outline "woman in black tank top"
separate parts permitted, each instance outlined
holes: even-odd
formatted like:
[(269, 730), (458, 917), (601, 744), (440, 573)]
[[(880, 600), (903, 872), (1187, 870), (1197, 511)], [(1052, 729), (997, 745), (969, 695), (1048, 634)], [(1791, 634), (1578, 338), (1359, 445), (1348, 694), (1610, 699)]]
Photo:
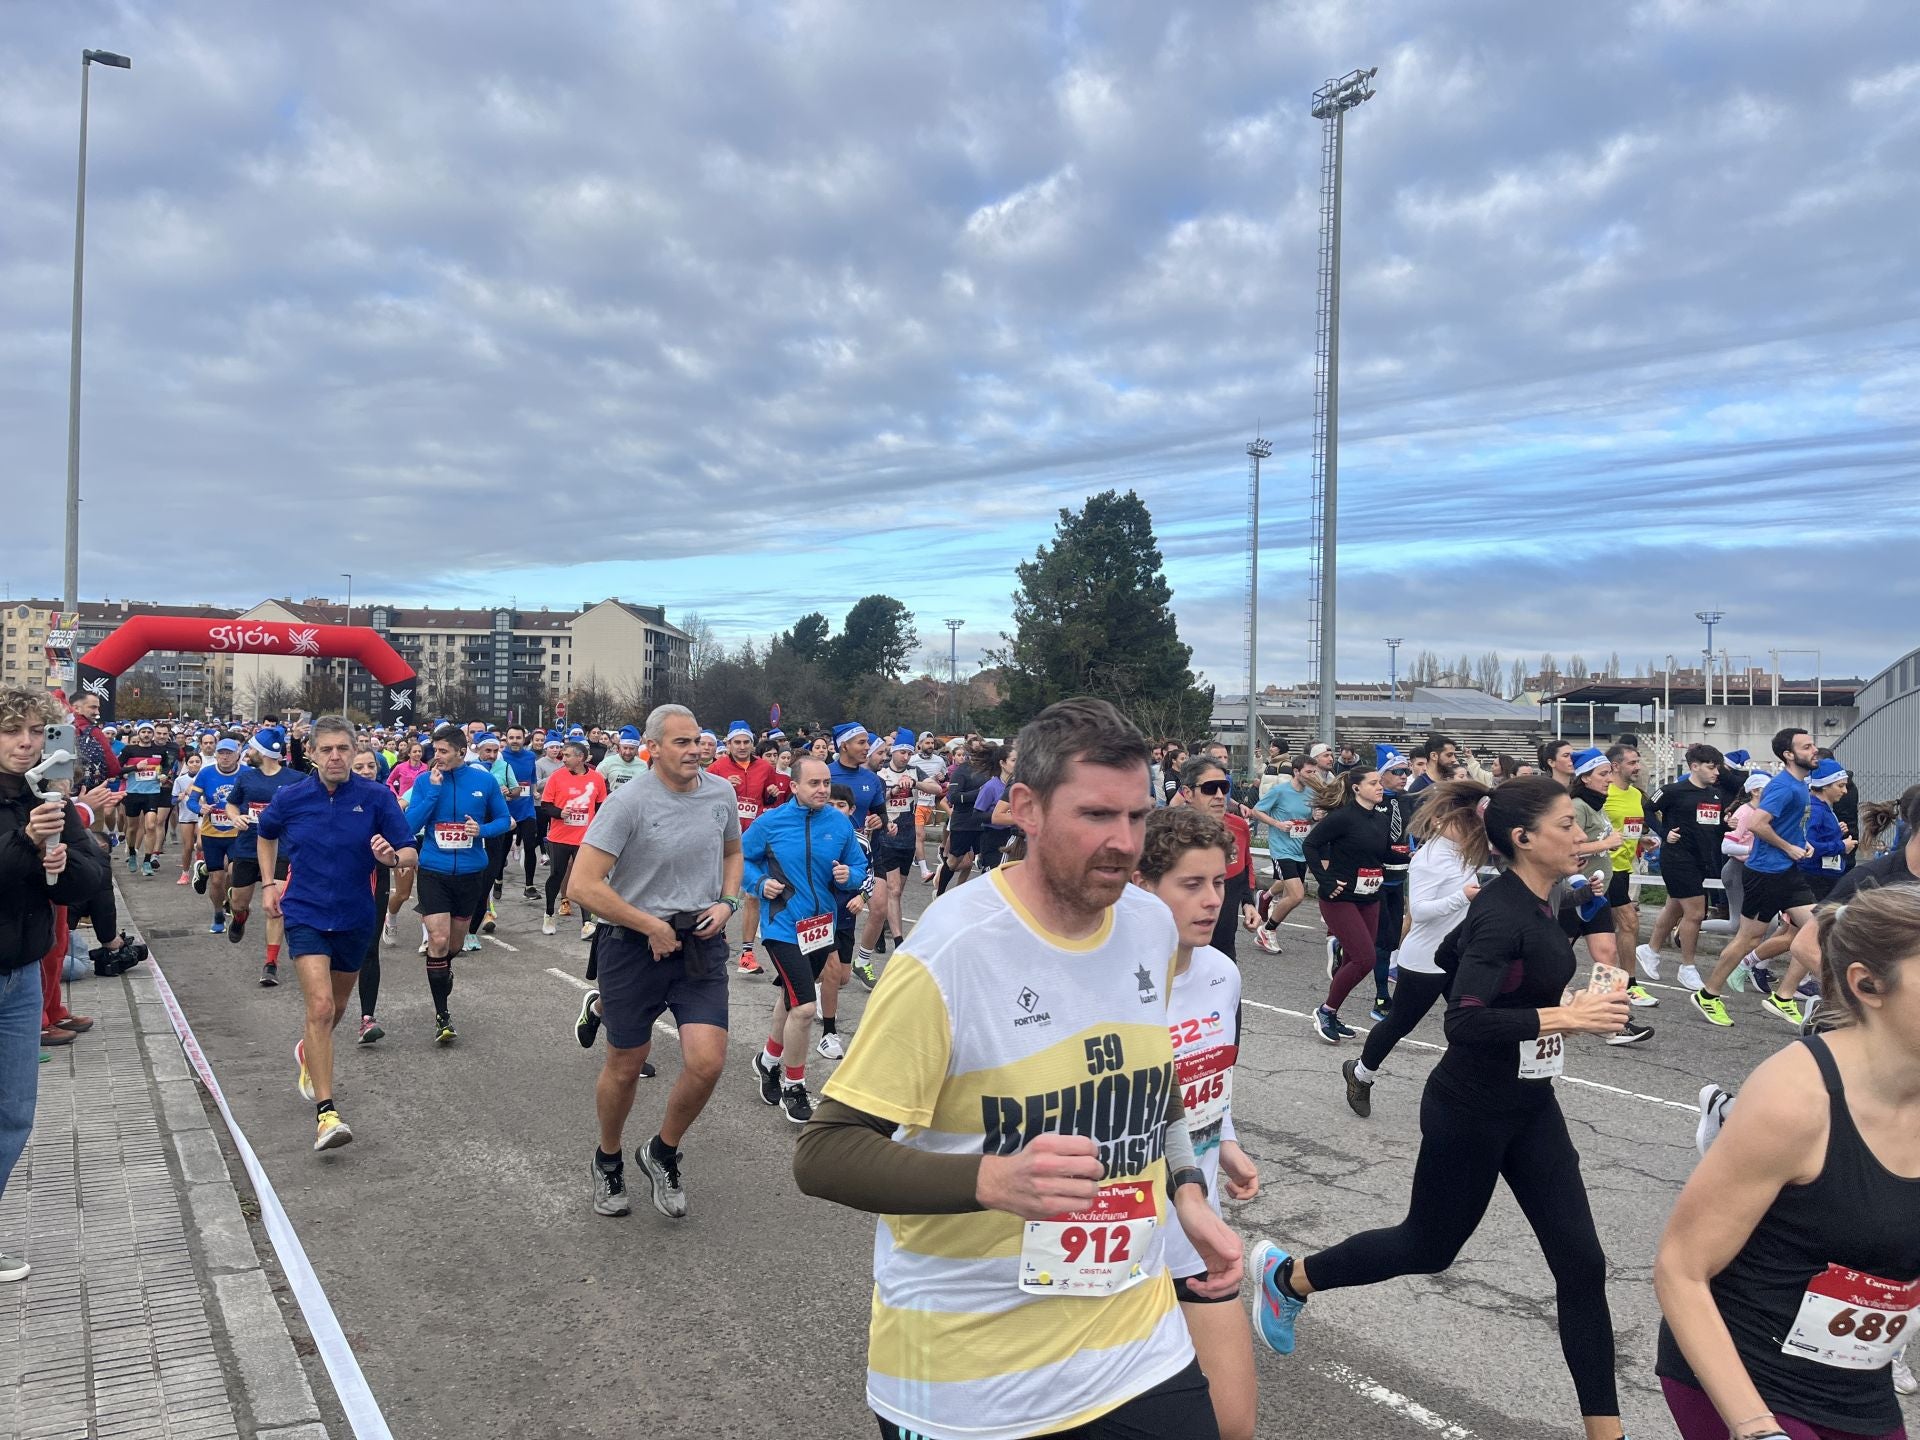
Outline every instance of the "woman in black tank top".
[(1786, 1436), (1796, 1440), (1845, 1440), (1907, 1436), (1888, 1367), (1920, 1323), (1920, 959), (1920, 886), (1869, 891), (1819, 915), (1824, 992), (1846, 1016), (1841, 1028), (1797, 1042), (1756, 1069), (1675, 1207), (1656, 1262), (1655, 1281), (1663, 1312), (1656, 1369), (1683, 1440)]

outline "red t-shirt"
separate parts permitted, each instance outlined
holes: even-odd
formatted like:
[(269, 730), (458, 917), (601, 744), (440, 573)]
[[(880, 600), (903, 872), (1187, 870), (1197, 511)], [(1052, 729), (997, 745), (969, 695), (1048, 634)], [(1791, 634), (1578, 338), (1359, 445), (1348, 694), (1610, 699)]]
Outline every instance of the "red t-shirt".
[(541, 798), (544, 803), (554, 805), (562, 813), (549, 822), (548, 839), (560, 844), (575, 846), (583, 843), (590, 821), (608, 795), (605, 779), (597, 770), (590, 769), (578, 775), (564, 768), (550, 776)]
[(1252, 845), (1249, 822), (1240, 816), (1229, 813), (1223, 819), (1233, 838), (1235, 853), (1226, 873), (1229, 879), (1236, 878), (1247, 872), (1250, 859)]
[(786, 802), (791, 798), (793, 785), (790, 774), (779, 772), (776, 767), (768, 780), (765, 788), (762, 808), (763, 812)]
[(756, 757), (744, 767), (737, 764), (729, 754), (722, 753), (709, 768), (709, 773), (730, 783), (735, 790), (739, 821), (742, 831), (746, 830), (767, 805), (766, 796), (769, 783), (778, 773), (772, 764), (763, 757)]

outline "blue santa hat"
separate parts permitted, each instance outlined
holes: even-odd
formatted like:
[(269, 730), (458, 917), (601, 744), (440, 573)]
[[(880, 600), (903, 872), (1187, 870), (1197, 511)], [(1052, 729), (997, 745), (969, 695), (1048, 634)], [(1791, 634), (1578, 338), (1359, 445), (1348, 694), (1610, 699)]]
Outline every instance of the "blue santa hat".
[(1391, 745), (1381, 744), (1375, 746), (1375, 769), (1381, 772), (1392, 770), (1411, 771), (1411, 765), (1407, 756)]
[(571, 739), (586, 740), (586, 731), (580, 725), (574, 725), (567, 731), (567, 738)]
[(273, 727), (268, 727), (256, 733), (249, 741), (249, 749), (276, 759), (284, 758), (286, 747), (286, 738), (283, 732)]
[(752, 727), (745, 721), (741, 719), (736, 719), (729, 723), (726, 737), (730, 740), (735, 733), (746, 733), (751, 739), (754, 733)]
[(892, 749), (899, 749), (904, 748), (910, 750), (916, 748), (916, 739), (913, 731), (908, 728), (902, 727), (896, 730), (892, 743)]
[(1751, 761), (1751, 755), (1749, 751), (1744, 749), (1725, 752), (1724, 759), (1728, 765), (1736, 767), (1747, 767)]
[(1572, 759), (1576, 776), (1585, 775), (1602, 765), (1609, 763), (1604, 750), (1597, 748), (1587, 748), (1575, 752)]
[(836, 748), (846, 740), (865, 735), (871, 738), (864, 725), (858, 722), (846, 722), (833, 727), (832, 736)]
[(1849, 771), (1834, 758), (1821, 759), (1809, 776), (1807, 783), (1812, 788), (1821, 788), (1849, 779)]
[(621, 727), (617, 737), (620, 742), (637, 744), (641, 742), (641, 732), (634, 726), (629, 724)]

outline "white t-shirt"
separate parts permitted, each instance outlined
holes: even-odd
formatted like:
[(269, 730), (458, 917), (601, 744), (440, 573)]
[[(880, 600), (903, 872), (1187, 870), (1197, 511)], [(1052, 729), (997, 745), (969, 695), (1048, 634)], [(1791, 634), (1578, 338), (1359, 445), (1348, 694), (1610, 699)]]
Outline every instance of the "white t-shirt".
[(1464, 887), (1476, 879), (1476, 871), (1466, 863), (1457, 846), (1444, 836), (1436, 836), (1415, 850), (1408, 872), (1407, 910), (1412, 923), (1399, 948), (1398, 964), (1401, 969), (1428, 974), (1442, 973), (1434, 957), (1443, 939), (1464, 920), (1469, 903)]
[[(1186, 971), (1175, 978), (1168, 1011), (1169, 1028), (1188, 1126), (1198, 1161), (1206, 1177), (1210, 1206), (1220, 1213), (1220, 1142), (1236, 1139), (1231, 1114), (1232, 1082), (1237, 1053), (1236, 1021), (1241, 992), (1239, 968), (1222, 952), (1209, 946), (1195, 949)], [(1170, 1273), (1179, 1279), (1204, 1273), (1207, 1267), (1176, 1220), (1166, 1228), (1166, 1257)]]

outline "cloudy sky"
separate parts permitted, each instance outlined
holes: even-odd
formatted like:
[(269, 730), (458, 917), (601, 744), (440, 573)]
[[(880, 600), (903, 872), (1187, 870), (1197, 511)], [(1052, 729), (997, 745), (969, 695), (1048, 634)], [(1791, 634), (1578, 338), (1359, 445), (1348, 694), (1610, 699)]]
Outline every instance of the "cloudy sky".
[(1055, 511), (1105, 487), (1137, 488), (1156, 518), (1184, 636), (1223, 690), (1241, 685), (1248, 440), (1257, 423), (1274, 444), (1263, 504), (1261, 678), (1302, 674), (1321, 140), (1306, 100), (1325, 77), (1376, 64), (1378, 94), (1347, 127), (1340, 591), (1342, 678), (1384, 678), (1388, 633), (1414, 649), (1645, 658), (1698, 648), (1697, 608), (1724, 608), (1732, 651), (1821, 647), (1827, 674), (1871, 673), (1912, 643), (1920, 505), (1920, 9), (1861, 0), (1652, 0), (1620, 5), (1332, 0), (1309, 3), (459, 5), (408, 0), (304, 6), (78, 1), (8, 7), (0, 42), (0, 476), (9, 506), (8, 589), (47, 596), (60, 586), (78, 54), (85, 45), (127, 52), (135, 68), (92, 73), (85, 398), (83, 594), (248, 604), (266, 594), (340, 594), (428, 603), (566, 605), (610, 594), (701, 612), (725, 635), (761, 634), (878, 589), (902, 598), (928, 638), (961, 616), (963, 661), (1006, 626), (1013, 567), (1049, 535)]

